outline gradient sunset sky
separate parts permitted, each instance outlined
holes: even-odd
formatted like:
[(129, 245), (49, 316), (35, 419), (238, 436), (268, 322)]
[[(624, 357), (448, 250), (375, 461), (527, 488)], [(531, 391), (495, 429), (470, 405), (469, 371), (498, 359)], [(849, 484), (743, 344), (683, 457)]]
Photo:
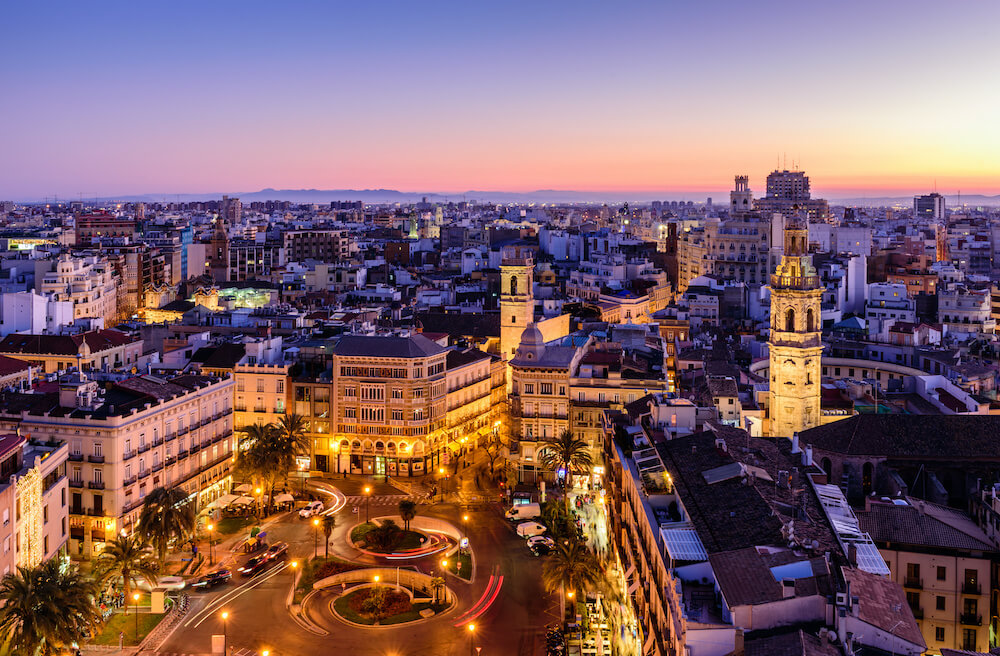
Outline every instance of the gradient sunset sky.
[(423, 2), (260, 2), (203, 0), (196, 2), (14, 2), (3, 8), (0, 198), (36, 199), (57, 194), (62, 197), (253, 191), (262, 188), (389, 188), (412, 191), (575, 189), (617, 192), (656, 191), (664, 197), (729, 190), (734, 173), (749, 173), (754, 192), (763, 192), (763, 177), (785, 156), (789, 169), (795, 160), (812, 177), (814, 192), (830, 197), (926, 191), (1000, 193), (1000, 1), (946, 3), (917, 0), (822, 2), (607, 2), (505, 1)]

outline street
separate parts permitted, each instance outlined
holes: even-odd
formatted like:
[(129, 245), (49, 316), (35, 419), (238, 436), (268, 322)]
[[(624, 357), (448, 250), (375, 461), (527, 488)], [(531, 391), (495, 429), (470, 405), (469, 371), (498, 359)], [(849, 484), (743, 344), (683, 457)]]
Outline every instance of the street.
[[(289, 512), (268, 527), (269, 542), (288, 541), (290, 557), (249, 580), (237, 576), (228, 584), (208, 593), (191, 593), (191, 608), (177, 629), (160, 648), (158, 653), (207, 654), (211, 649), (211, 635), (225, 632), (229, 646), (252, 654), (267, 649), (272, 656), (328, 654), (333, 646), (348, 653), (384, 656), (463, 656), (479, 646), (483, 655), (497, 654), (524, 656), (542, 655), (544, 626), (557, 621), (558, 603), (541, 588), (541, 559), (534, 557), (504, 520), (499, 505), (460, 506), (455, 504), (420, 505), (419, 516), (448, 520), (468, 534), (475, 555), (476, 573), (471, 584), (449, 575), (447, 583), (458, 595), (456, 608), (426, 621), (402, 625), (364, 629), (345, 624), (329, 613), (329, 603), (338, 592), (316, 594), (307, 609), (309, 619), (329, 633), (317, 636), (294, 620), (284, 606), (292, 583), (291, 560), (303, 561), (312, 556), (314, 541), (312, 524)], [(330, 555), (374, 565), (400, 564), (368, 556), (359, 557), (346, 540), (351, 527), (364, 520), (364, 506), (357, 515), (349, 503), (336, 513), (337, 524), (330, 542)], [(504, 580), (493, 604), (473, 620), (461, 616), (481, 599), (495, 569)], [(396, 501), (384, 494), (371, 503), (371, 517), (397, 514)], [(439, 566), (435, 556), (417, 562), (416, 568), (426, 573)], [(454, 626), (462, 618), (476, 626), (471, 632), (466, 625)], [(323, 535), (319, 533), (319, 554), (324, 554)], [(229, 613), (224, 624), (221, 612)], [(462, 516), (470, 517), (463, 527)]]

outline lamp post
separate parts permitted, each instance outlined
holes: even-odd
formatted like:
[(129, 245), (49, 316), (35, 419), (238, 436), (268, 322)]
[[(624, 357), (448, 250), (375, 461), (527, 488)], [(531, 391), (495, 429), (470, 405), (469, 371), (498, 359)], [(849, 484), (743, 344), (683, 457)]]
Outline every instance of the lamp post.
[(138, 604), (140, 596), (140, 593), (134, 593), (133, 596), (134, 605), (135, 627), (135, 634), (136, 644), (139, 644), (139, 635)]
[(214, 524), (209, 523), (207, 527), (209, 532), (210, 552), (210, 565), (214, 565)]
[(313, 518), (314, 548), (314, 559), (318, 558), (318, 528), (321, 521), (317, 518)]
[(438, 467), (439, 481), (439, 485), (441, 492), (441, 500), (443, 503), (445, 496), (445, 486), (447, 479), (445, 475), (445, 471), (443, 467)]
[(468, 630), (470, 638), (469, 642), (470, 646), (470, 656), (474, 653), (474, 638), (476, 626), (475, 624), (470, 624), (466, 626), (468, 626)]
[(364, 491), (366, 498), (366, 525), (370, 520), (370, 501), (372, 488), (369, 486), (365, 486)]
[(257, 497), (258, 517), (262, 516), (262, 499), (261, 497), (262, 491), (260, 487), (255, 489), (255, 493)]
[(228, 611), (223, 611), (221, 614), (221, 618), (223, 622), (223, 636), (224, 634), (223, 653), (224, 655), (228, 653), (227, 623), (227, 620), (229, 615)]
[(444, 559), (441, 560), (441, 564), (443, 575), (443, 576), (447, 574), (448, 560)]

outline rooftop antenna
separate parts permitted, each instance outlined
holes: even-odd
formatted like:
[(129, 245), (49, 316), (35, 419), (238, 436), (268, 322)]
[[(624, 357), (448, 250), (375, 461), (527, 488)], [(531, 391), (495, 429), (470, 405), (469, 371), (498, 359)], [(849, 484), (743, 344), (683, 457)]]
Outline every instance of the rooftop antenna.
[(782, 168), (783, 170), (787, 170), (787, 154), (783, 152), (782, 161)]

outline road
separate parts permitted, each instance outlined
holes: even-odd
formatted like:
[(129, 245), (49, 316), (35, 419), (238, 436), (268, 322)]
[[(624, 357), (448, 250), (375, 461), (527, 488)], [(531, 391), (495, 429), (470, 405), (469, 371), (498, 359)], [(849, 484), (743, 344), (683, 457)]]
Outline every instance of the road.
[[(460, 527), (462, 515), (470, 515), (465, 529), (475, 553), (477, 575), (471, 585), (449, 576), (448, 585), (460, 596), (456, 610), (428, 621), (394, 627), (362, 629), (344, 624), (325, 611), (335, 593), (318, 594), (310, 608), (310, 618), (329, 632), (325, 637), (308, 631), (292, 619), (284, 607), (293, 576), (287, 562), (278, 564), (249, 581), (236, 578), (231, 583), (205, 594), (192, 593), (192, 605), (188, 615), (159, 651), (163, 653), (201, 654), (210, 652), (212, 634), (223, 634), (222, 611), (230, 613), (224, 627), (230, 647), (254, 653), (267, 648), (272, 656), (329, 654), (333, 649), (346, 653), (382, 656), (465, 656), (471, 653), (470, 634), (466, 626), (453, 626), (463, 613), (480, 599), (496, 566), (505, 580), (495, 601), (485, 613), (471, 621), (477, 626), (471, 637), (483, 656), (535, 656), (543, 653), (544, 626), (557, 620), (558, 602), (544, 592), (540, 579), (541, 563), (529, 551), (504, 520), (497, 504), (473, 507), (441, 504), (420, 507), (420, 515), (446, 519)], [(270, 541), (283, 540), (290, 544), (291, 558), (303, 560), (313, 554), (312, 524), (289, 513), (268, 528)], [(338, 520), (331, 542), (331, 554), (354, 558), (345, 538), (351, 527), (361, 520), (349, 504), (336, 513)], [(371, 516), (395, 514), (397, 508), (386, 500), (371, 505)], [(426, 572), (436, 565), (436, 557), (417, 567)], [(321, 555), (323, 535), (319, 534)]]

